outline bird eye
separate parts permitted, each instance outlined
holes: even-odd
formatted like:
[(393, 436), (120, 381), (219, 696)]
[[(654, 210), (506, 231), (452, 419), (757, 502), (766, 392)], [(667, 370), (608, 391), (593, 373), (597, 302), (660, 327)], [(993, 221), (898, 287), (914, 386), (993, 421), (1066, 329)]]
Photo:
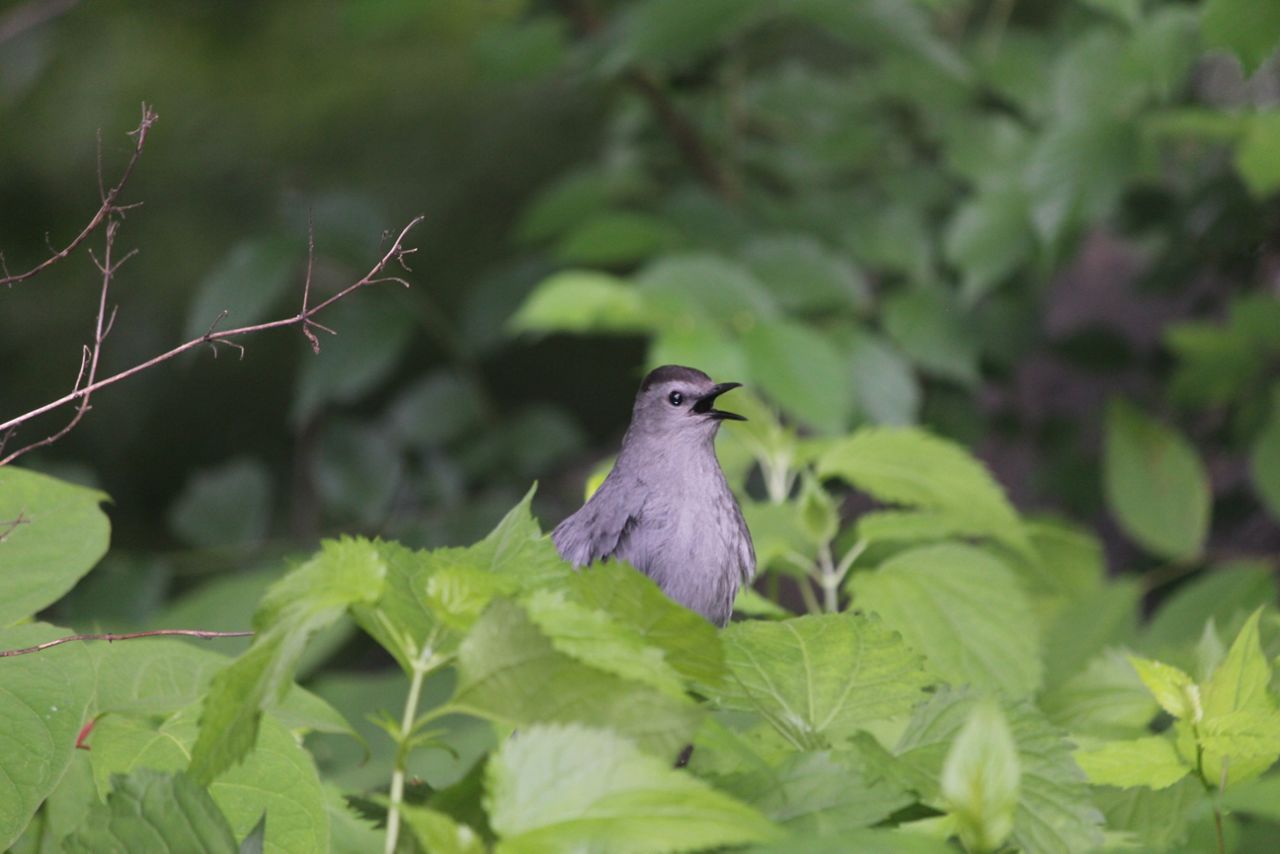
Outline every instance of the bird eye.
[(681, 406), (683, 402), (684, 398), (681, 392), (677, 391), (672, 391), (668, 397), (669, 402), (674, 406)]

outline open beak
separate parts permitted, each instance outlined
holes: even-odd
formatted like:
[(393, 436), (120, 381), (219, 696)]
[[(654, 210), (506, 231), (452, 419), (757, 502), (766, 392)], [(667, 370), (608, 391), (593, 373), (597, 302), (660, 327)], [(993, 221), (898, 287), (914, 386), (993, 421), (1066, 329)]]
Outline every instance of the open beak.
[(724, 393), (741, 386), (741, 383), (719, 383), (698, 399), (692, 406), (692, 412), (705, 415), (716, 420), (731, 420), (746, 421), (747, 419), (742, 415), (713, 408), (716, 399)]

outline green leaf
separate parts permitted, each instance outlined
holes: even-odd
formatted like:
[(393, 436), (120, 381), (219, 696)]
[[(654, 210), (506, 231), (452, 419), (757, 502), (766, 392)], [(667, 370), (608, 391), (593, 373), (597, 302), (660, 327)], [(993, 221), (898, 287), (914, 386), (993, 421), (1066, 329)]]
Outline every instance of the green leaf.
[(1183, 850), (1187, 839), (1189, 821), (1206, 797), (1202, 782), (1186, 776), (1180, 783), (1157, 791), (1143, 786), (1124, 789), (1095, 788), (1095, 799), (1105, 814), (1109, 831), (1123, 833), (1132, 840), (1131, 844), (1142, 850), (1156, 851)]
[(1280, 384), (1272, 390), (1272, 403), (1269, 417), (1255, 441), (1250, 458), (1250, 474), (1256, 490), (1264, 505), (1275, 520), (1280, 520)]
[(94, 806), (81, 828), (64, 842), (65, 850), (72, 852), (137, 851), (195, 851), (237, 854), (239, 848), (228, 821), (208, 793), (184, 774), (171, 775), (141, 768), (131, 775), (117, 777), (106, 803)]
[(560, 652), (517, 604), (499, 598), (475, 624), (459, 649), (457, 690), (450, 704), (451, 708), (524, 728), (535, 723), (579, 722), (587, 725), (610, 727), (646, 749), (663, 756), (674, 757), (690, 739), (703, 712), (693, 703), (588, 665)]
[(1180, 721), (1176, 724), (1179, 752), (1190, 761), (1198, 760), (1204, 777), (1211, 785), (1224, 790), (1257, 778), (1269, 769), (1280, 757), (1280, 713), (1273, 709), (1247, 709), (1205, 718), (1193, 729), (1190, 722)]
[(744, 259), (757, 278), (771, 293), (779, 306), (788, 312), (859, 311), (868, 308), (871, 297), (869, 287), (864, 277), (849, 261), (831, 252), (810, 236), (792, 235), (751, 240), (743, 252)]
[(790, 753), (775, 767), (758, 765), (742, 773), (716, 779), (717, 787), (734, 795), (784, 827), (791, 834), (809, 833), (835, 835), (877, 824), (914, 801), (900, 786), (874, 775), (863, 767), (857, 753), (820, 751)]
[(907, 359), (885, 338), (864, 330), (852, 329), (836, 340), (845, 350), (857, 410), (873, 423), (889, 425), (908, 425), (917, 422), (922, 396), (920, 383)]
[(485, 854), (486, 847), (482, 838), (470, 827), (456, 822), (446, 814), (413, 804), (403, 803), (399, 808), (406, 825), (412, 832), (424, 850), (433, 854)]
[(1144, 786), (1154, 789), (1167, 788), (1185, 777), (1193, 769), (1182, 760), (1170, 739), (1162, 736), (1151, 736), (1125, 741), (1107, 742), (1091, 748), (1082, 748), (1075, 751), (1074, 757), (1093, 784), (1123, 787)]
[(650, 214), (631, 211), (607, 211), (598, 214), (572, 228), (561, 240), (555, 250), (556, 258), (565, 265), (624, 265), (645, 260), (676, 248), (681, 242), (681, 234), (670, 224)]
[(621, 68), (634, 63), (658, 62), (675, 65), (689, 62), (731, 40), (761, 5), (751, 0), (708, 0), (693, 5), (676, 0), (644, 0), (630, 6), (625, 13), (621, 39), (608, 63), (609, 67)]
[(1270, 565), (1262, 561), (1236, 563), (1213, 568), (1180, 587), (1164, 602), (1151, 621), (1142, 640), (1142, 649), (1158, 654), (1198, 641), (1206, 624), (1211, 618), (1217, 626), (1227, 628), (1240, 624), (1243, 616), (1261, 605), (1275, 603), (1277, 596), (1277, 583)]
[(666, 257), (647, 267), (637, 278), (636, 285), (644, 295), (648, 304), (662, 308), (663, 314), (677, 324), (690, 323), (689, 312), (738, 329), (746, 329), (756, 322), (774, 317), (777, 312), (773, 297), (746, 267), (717, 255), (707, 254), (688, 254)]
[(1016, 186), (1005, 186), (981, 191), (958, 209), (948, 225), (944, 239), (944, 254), (947, 260), (963, 272), (962, 295), (966, 303), (973, 304), (1031, 258), (1035, 250), (1035, 237), (1030, 224), (1027, 199), (1022, 189)]
[(1071, 732), (1106, 738), (1132, 738), (1148, 732), (1148, 726), (1158, 711), (1158, 705), (1124, 654), (1115, 649), (1104, 652), (1090, 661), (1083, 670), (1045, 692), (1038, 701), (1039, 706), (1053, 723)]
[(613, 195), (613, 188), (608, 176), (597, 170), (574, 171), (554, 181), (537, 195), (521, 215), (516, 232), (517, 239), (523, 242), (534, 242), (556, 237), (607, 207)]
[(1252, 73), (1280, 47), (1280, 9), (1273, 4), (1253, 2), (1249, 0), (1207, 0), (1202, 8), (1201, 22), (1206, 46), (1224, 48), (1234, 53), (1240, 60), (1246, 74)]
[(897, 635), (879, 621), (854, 614), (810, 615), (778, 622), (750, 622), (730, 624), (722, 633), (730, 678), (719, 701), (724, 705), (755, 710), (798, 749), (818, 749), (837, 743), (875, 721), (903, 714), (923, 697), (922, 691), (931, 681), (918, 660)]
[[(1276, 164), (1280, 156), (1280, 109), (1254, 114), (1236, 150), (1235, 165), (1246, 185), (1258, 197), (1268, 197), (1280, 189), (1280, 167)], [(1273, 50), (1280, 42), (1273, 42)]]
[(1188, 674), (1173, 666), (1158, 661), (1131, 656), (1129, 660), (1145, 685), (1162, 708), (1176, 718), (1199, 720), (1202, 714), (1202, 708), (1199, 688)]
[[(1002, 705), (1016, 746), (1021, 773), (1020, 792), (1011, 842), (1022, 850), (1065, 854), (1096, 849), (1102, 844), (1101, 817), (1091, 803), (1089, 789), (1078, 766), (1072, 761), (1070, 743), (1029, 704)], [(940, 778), (947, 754), (978, 699), (966, 693), (943, 688), (931, 701), (918, 707), (894, 751), (927, 785), (920, 793), (927, 804), (942, 808)]]
[(340, 618), (352, 604), (373, 602), (381, 595), (387, 568), (376, 547), (367, 541), (347, 539), (323, 542), (320, 553), (273, 585), (257, 608), (254, 620), (256, 635), (249, 650), (215, 677), (203, 705), (199, 736), (192, 751), (190, 772), (196, 781), (211, 781), (243, 758), (254, 746), (263, 711), (281, 700), (292, 683), (293, 672), (310, 636)]
[(1247, 813), (1273, 822), (1280, 821), (1280, 776), (1271, 776), (1229, 789), (1221, 795), (1220, 801), (1223, 806), (1231, 810)]
[(1068, 603), (1048, 620), (1044, 643), (1045, 679), (1047, 685), (1053, 686), (1080, 672), (1088, 662), (1105, 649), (1129, 643), (1136, 634), (1142, 594), (1141, 585), (1134, 580), (1120, 579), (1106, 584)]
[(1020, 519), (988, 471), (961, 446), (918, 429), (906, 428), (897, 429), (871, 428), (859, 430), (846, 438), (834, 442), (818, 460), (817, 470), (820, 477), (839, 477), (881, 501), (940, 512), (954, 529), (967, 534), (989, 536), (1025, 554), (1030, 553), (1031, 547)]
[(191, 476), (168, 513), (169, 524), (175, 533), (190, 545), (207, 548), (258, 544), (269, 528), (272, 498), (270, 476), (262, 463), (240, 456), (213, 469), (203, 470)]
[(636, 332), (648, 330), (652, 322), (642, 296), (637, 289), (608, 274), (584, 270), (571, 270), (556, 274), (541, 282), (510, 321), (510, 329), (519, 332)]
[(340, 518), (356, 520), (368, 527), (378, 526), (388, 518), (394, 500), (403, 478), (401, 452), (383, 428), (345, 418), (327, 419), (314, 446), (311, 469), (312, 480), (329, 513)]
[(1027, 164), (1024, 185), (1032, 204), (1032, 221), (1043, 244), (1054, 248), (1068, 232), (1082, 225), (1102, 218), (1109, 213), (1135, 170), (1139, 146), (1135, 126), (1125, 117), (1087, 116), (1050, 129), (1039, 136)]
[(957, 524), (943, 512), (928, 510), (872, 510), (858, 517), (856, 524), (856, 537), (871, 544), (888, 543), (922, 543), (950, 539), (965, 533), (964, 526)]
[(6, 626), (29, 617), (57, 601), (100, 560), (107, 550), (110, 536), (110, 522), (99, 506), (108, 497), (102, 493), (9, 465), (0, 468), (0, 532), (6, 532), (0, 543), (0, 626)]
[(983, 701), (974, 705), (949, 750), (940, 775), (941, 797), (956, 820), (960, 838), (967, 850), (997, 850), (1011, 834), (1019, 795), (1021, 772), (1016, 745), (1006, 720), (998, 705), (991, 701)]
[(188, 312), (184, 337), (193, 338), (205, 333), (222, 313), (226, 312), (226, 318), (218, 324), (220, 328), (240, 327), (260, 322), (286, 290), (305, 257), (302, 245), (296, 240), (267, 237), (238, 243), (199, 284), (196, 298)]
[(978, 548), (957, 543), (918, 547), (898, 554), (873, 571), (853, 574), (849, 585), (855, 606), (880, 615), (889, 627), (901, 633), (911, 648), (925, 655), (927, 667), (938, 678), (960, 685), (967, 684), (998, 690), (1013, 698), (1027, 697), (1039, 688), (1042, 675), (1039, 628), (1031, 603), (1014, 574), (994, 556)]
[(758, 383), (762, 392), (797, 419), (823, 432), (838, 433), (846, 429), (852, 410), (853, 400), (844, 360), (838, 350), (816, 330), (790, 321), (779, 320), (757, 323), (742, 336), (753, 380)]
[(1082, 0), (1083, 4), (1094, 8), (1100, 11), (1114, 16), (1125, 23), (1132, 25), (1138, 24), (1142, 16), (1142, 6), (1143, 0)]
[(1193, 447), (1176, 431), (1148, 418), (1130, 404), (1116, 399), (1108, 409), (1104, 455), (1104, 481), (1108, 506), (1122, 528), (1135, 542), (1154, 553), (1173, 559), (1190, 559), (1200, 553), (1208, 532), (1211, 504), (1211, 494), (1207, 475)]
[(481, 424), (483, 411), (483, 394), (475, 382), (445, 371), (434, 371), (409, 385), (389, 408), (387, 415), (387, 427), (400, 444), (419, 449), (437, 448), (464, 436)]
[(576, 850), (645, 851), (689, 851), (763, 841), (778, 835), (773, 826), (755, 811), (662, 760), (646, 755), (625, 739), (609, 731), (573, 726), (532, 726), (506, 742), (491, 759), (485, 773), (486, 802), (493, 827), (500, 839), (498, 852), (543, 852)]
[(897, 345), (925, 372), (966, 384), (977, 382), (979, 347), (974, 325), (965, 321), (964, 313), (946, 294), (933, 290), (915, 290), (897, 293), (884, 301), (882, 319), (884, 329)]
[(1039, 519), (1028, 521), (1026, 527), (1039, 560), (1021, 565), (1026, 579), (1033, 592), (1060, 593), (1074, 598), (1099, 590), (1108, 576), (1101, 543), (1095, 535), (1081, 528), (1056, 520)]
[[(4, 733), (0, 743), (0, 849), (6, 849), (18, 838), (42, 801), (53, 791), (70, 764), (80, 726), (84, 723), (93, 692), (94, 672), (89, 654), (81, 644), (67, 644), (33, 654), (0, 658), (0, 732)], [(40, 623), (0, 630), (0, 649), (24, 648), (68, 634), (67, 630)]]
[(1212, 673), (1203, 691), (1203, 710), (1207, 717), (1225, 715), (1235, 711), (1252, 710), (1268, 711), (1275, 707), (1268, 693), (1268, 687), (1271, 677), (1271, 669), (1262, 648), (1259, 633), (1259, 623), (1262, 613), (1261, 606), (1249, 618), (1235, 639), (1223, 660)]

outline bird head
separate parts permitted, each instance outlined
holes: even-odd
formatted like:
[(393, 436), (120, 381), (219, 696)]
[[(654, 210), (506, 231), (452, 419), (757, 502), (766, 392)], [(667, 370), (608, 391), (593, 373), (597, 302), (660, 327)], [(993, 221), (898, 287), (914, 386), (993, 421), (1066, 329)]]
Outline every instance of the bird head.
[(714, 408), (717, 398), (729, 390), (739, 387), (739, 383), (716, 383), (704, 372), (688, 367), (667, 365), (655, 369), (646, 376), (638, 392), (633, 410), (632, 427), (648, 433), (671, 437), (673, 441), (683, 437), (709, 437), (714, 435), (723, 420), (746, 420), (744, 416)]

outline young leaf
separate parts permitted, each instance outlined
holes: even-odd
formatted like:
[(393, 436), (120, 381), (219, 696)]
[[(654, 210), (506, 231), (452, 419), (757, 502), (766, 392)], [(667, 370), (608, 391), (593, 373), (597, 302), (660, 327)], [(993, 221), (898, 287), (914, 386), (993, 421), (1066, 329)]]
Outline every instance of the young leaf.
[(292, 683), (293, 672), (310, 636), (335, 621), (353, 604), (368, 604), (380, 598), (387, 569), (377, 547), (365, 540), (325, 541), (319, 554), (274, 584), (259, 605), (254, 621), (257, 634), (249, 651), (215, 676), (202, 708), (200, 735), (193, 749), (189, 771), (197, 781), (209, 782), (239, 761), (252, 749), (264, 709), (280, 701)]
[(1110, 407), (1107, 415), (1104, 472), (1107, 504), (1122, 528), (1136, 542), (1154, 553), (1173, 559), (1193, 558), (1200, 553), (1209, 527), (1211, 497), (1207, 475), (1194, 449), (1179, 433), (1147, 417), (1130, 404), (1117, 400)]
[(1123, 787), (1144, 786), (1154, 789), (1162, 789), (1174, 784), (1191, 772), (1191, 767), (1184, 761), (1168, 738), (1161, 736), (1151, 736), (1131, 740), (1106, 742), (1094, 747), (1075, 750), (1074, 757), (1093, 784)]
[(956, 684), (971, 684), (1004, 692), (1008, 697), (1024, 698), (1038, 689), (1042, 677), (1039, 626), (1030, 602), (1015, 575), (990, 553), (969, 545), (941, 544), (915, 548), (898, 554), (873, 571), (853, 574), (849, 586), (855, 606), (880, 615), (887, 626), (900, 632), (911, 647), (925, 655), (927, 668), (936, 676)]
[(1016, 746), (1006, 720), (998, 705), (991, 701), (983, 701), (974, 705), (949, 750), (940, 775), (940, 788), (942, 799), (956, 819), (960, 838), (966, 850), (993, 851), (999, 848), (1012, 832), (1015, 810), (1019, 800), (1021, 772)]
[(516, 852), (584, 850), (637, 851), (688, 851), (765, 841), (778, 835), (774, 827), (758, 813), (686, 773), (675, 770), (667, 762), (645, 754), (624, 738), (606, 730), (570, 726), (532, 726), (506, 742), (490, 760), (486, 772), (486, 802), (493, 827), (501, 840), (499, 851)]
[(228, 821), (208, 793), (184, 774), (172, 775), (141, 768), (128, 776), (117, 777), (105, 804), (95, 805), (81, 827), (62, 844), (68, 852), (136, 851), (198, 851), (216, 854), (237, 854), (239, 848)]
[(1274, 703), (1268, 693), (1271, 669), (1261, 646), (1259, 634), (1259, 621), (1263, 612), (1259, 607), (1250, 617), (1235, 639), (1226, 656), (1213, 672), (1204, 689), (1203, 696), (1204, 714), (1209, 717), (1224, 715), (1237, 711), (1250, 710), (1268, 711), (1274, 709)]
[(965, 533), (992, 537), (1025, 554), (1032, 552), (1020, 519), (987, 470), (959, 445), (914, 428), (871, 428), (860, 430), (832, 445), (817, 461), (817, 470), (820, 477), (839, 477), (881, 501), (936, 511), (945, 516), (949, 526)]
[(111, 524), (99, 505), (108, 498), (104, 493), (58, 480), (54, 478), (8, 465), (0, 468), (0, 532), (6, 532), (0, 552), (0, 627), (7, 626), (35, 614), (58, 600), (101, 559), (107, 550)]
[(1176, 718), (1198, 720), (1202, 717), (1203, 712), (1199, 688), (1188, 674), (1177, 668), (1158, 661), (1131, 656), (1129, 660), (1145, 685), (1162, 708)]
[(841, 741), (873, 721), (905, 713), (923, 697), (923, 688), (931, 682), (917, 657), (898, 636), (878, 620), (846, 613), (806, 616), (780, 622), (748, 622), (731, 624), (722, 633), (730, 675), (720, 702), (733, 707), (754, 709), (791, 743), (801, 749), (820, 748)]
[(1280, 713), (1273, 709), (1244, 709), (1203, 719), (1194, 729), (1186, 722), (1177, 723), (1178, 749), (1184, 757), (1199, 757), (1199, 765), (1207, 782), (1224, 790), (1256, 778), (1269, 769), (1280, 756)]
[(1206, 622), (1212, 619), (1218, 627), (1228, 630), (1239, 623), (1243, 616), (1262, 605), (1275, 602), (1278, 594), (1275, 574), (1266, 561), (1240, 561), (1230, 564), (1213, 567), (1177, 589), (1161, 606), (1148, 626), (1141, 643), (1142, 649), (1158, 655), (1196, 641), (1202, 634)]
[[(0, 659), (0, 720), (4, 738), (0, 738), (0, 849), (7, 850), (24, 829), (43, 800), (54, 790), (72, 760), (78, 731), (85, 721), (94, 686), (94, 672), (90, 655), (83, 645), (67, 644), (35, 654)], [(38, 623), (0, 631), (0, 649), (19, 648), (34, 645), (67, 634), (69, 630)]]

